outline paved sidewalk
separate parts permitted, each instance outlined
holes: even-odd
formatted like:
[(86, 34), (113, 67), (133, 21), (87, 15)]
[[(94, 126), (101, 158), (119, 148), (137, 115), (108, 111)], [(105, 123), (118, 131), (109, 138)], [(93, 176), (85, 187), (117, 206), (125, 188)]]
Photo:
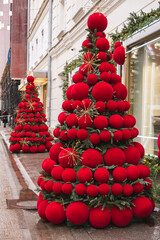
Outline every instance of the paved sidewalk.
[(42, 169), (41, 166), (42, 161), (50, 155), (47, 153), (39, 153), (33, 154), (29, 153), (25, 154), (11, 154), (8, 149), (9, 144), (8, 140), (10, 136), (10, 128), (3, 128), (0, 125), (0, 133), (1, 139), (0, 152), (1, 156), (0, 161), (0, 179), (1, 183), (0, 188), (0, 201), (1, 205), (0, 224), (0, 240), (46, 240), (50, 239), (57, 240), (82, 240), (80, 239), (89, 240), (142, 240), (160, 240), (160, 214), (154, 213), (152, 217), (145, 222), (133, 223), (128, 227), (124, 228), (118, 228), (110, 225), (110, 226), (104, 229), (96, 229), (89, 227), (75, 227), (71, 228), (67, 227), (63, 224), (59, 226), (41, 220), (38, 215), (36, 208), (36, 204), (37, 194), (35, 190), (37, 186), (37, 179)]

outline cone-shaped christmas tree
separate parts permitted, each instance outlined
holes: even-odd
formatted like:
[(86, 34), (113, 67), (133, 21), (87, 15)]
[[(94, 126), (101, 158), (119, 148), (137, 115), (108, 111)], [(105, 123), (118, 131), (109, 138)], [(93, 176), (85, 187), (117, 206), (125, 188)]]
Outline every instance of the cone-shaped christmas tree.
[(38, 97), (38, 93), (37, 92), (36, 87), (34, 84), (34, 78), (33, 76), (29, 76), (28, 75), (27, 80), (26, 91), (25, 89), (26, 94), (23, 99), (18, 105), (19, 111), (15, 120), (16, 124), (14, 130), (15, 131), (11, 133), (10, 142), (10, 151), (13, 152), (29, 152), (34, 153), (39, 152), (43, 152), (50, 149), (52, 145), (51, 140), (52, 142), (53, 138), (48, 131), (48, 126), (46, 125), (46, 121), (47, 121), (45, 113), (44, 114), (43, 104)]
[(110, 63), (114, 60), (117, 64), (123, 65), (125, 58), (125, 51), (120, 42), (115, 43), (113, 55), (109, 50), (110, 46), (104, 31), (107, 26), (107, 19), (102, 13), (94, 13), (88, 19), (88, 29), (89, 33), (86, 40), (82, 44), (83, 60), (84, 62), (72, 79), (74, 84), (67, 88), (66, 95), (68, 100), (63, 102), (62, 107), (65, 110), (59, 114), (58, 118), (59, 124), (53, 133), (58, 140), (51, 148), (49, 154), (51, 159), (45, 159), (42, 164), (43, 171), (37, 182), (41, 189), (37, 205), (39, 214), (42, 219), (46, 219), (54, 224), (58, 224), (66, 220), (70, 224), (79, 225), (83, 224), (87, 221), (93, 226), (97, 228), (102, 228), (107, 226), (111, 222), (117, 226), (127, 226), (131, 221), (133, 217), (140, 218), (144, 218), (152, 213), (154, 206), (151, 190), (152, 183), (149, 177), (150, 173), (150, 169), (143, 163), (144, 150), (143, 146), (139, 143), (133, 140), (138, 134), (138, 130), (134, 127), (136, 122), (134, 116), (130, 115), (126, 112), (130, 107), (129, 101), (125, 101), (127, 94), (127, 89), (121, 82), (121, 77), (117, 75), (115, 66)]

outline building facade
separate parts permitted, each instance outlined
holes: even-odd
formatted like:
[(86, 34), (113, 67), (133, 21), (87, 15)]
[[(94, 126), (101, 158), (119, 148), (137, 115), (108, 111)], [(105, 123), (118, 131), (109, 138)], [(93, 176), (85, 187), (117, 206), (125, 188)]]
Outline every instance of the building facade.
[[(52, 129), (56, 126), (58, 114), (62, 111), (61, 107), (63, 99), (62, 87), (64, 76), (64, 68), (66, 62), (70, 62), (78, 56), (81, 45), (87, 34), (85, 30), (87, 27), (87, 19), (89, 15), (96, 11), (102, 12), (108, 18), (108, 26), (105, 32), (108, 37), (110, 33), (121, 30), (128, 19), (130, 13), (134, 12), (138, 14), (142, 11), (149, 12), (153, 9), (157, 9), (159, 5), (157, 0), (137, 0), (133, 1), (129, 0), (84, 0), (80, 1), (74, 0), (29, 0), (29, 15), (28, 54), (28, 74), (34, 74), (36, 82), (39, 87), (39, 91), (41, 100), (44, 104), (48, 118), (48, 124)], [(139, 36), (129, 39), (124, 44), (128, 53), (126, 56), (127, 62), (123, 70), (123, 81), (128, 86), (129, 92), (128, 97), (131, 102), (131, 111), (138, 119), (137, 125), (140, 130), (140, 136), (139, 141), (146, 144), (146, 148), (149, 153), (154, 153), (155, 142), (159, 126), (157, 130), (157, 120), (160, 115), (160, 100), (158, 95), (159, 91), (159, 85), (158, 81), (159, 73), (159, 66), (154, 59), (154, 64), (147, 63), (147, 59), (151, 56), (147, 44), (145, 48), (138, 46), (142, 45), (148, 41), (152, 41), (160, 36), (160, 31), (158, 27), (155, 27), (155, 31), (151, 31), (147, 28), (142, 32), (140, 41), (137, 40)], [(132, 53), (136, 45), (140, 50), (138, 54), (139, 58), (137, 63)], [(146, 111), (144, 106), (142, 110), (139, 106), (145, 105), (146, 107), (151, 106), (152, 110)], [(159, 49), (159, 39), (156, 39), (154, 48)], [(142, 91), (143, 98), (137, 98), (139, 91)], [(149, 70), (152, 66), (153, 70), (150, 74), (151, 77), (146, 80), (149, 75)], [(153, 97), (156, 91), (157, 98)], [(149, 102), (146, 101), (151, 95)], [(139, 70), (135, 69), (139, 65)], [(146, 65), (141, 63), (145, 61)], [(153, 88), (149, 87), (154, 84)], [(70, 81), (72, 73), (70, 73)], [(146, 67), (148, 70), (144, 70)], [(142, 84), (136, 84), (137, 82)], [(149, 115), (149, 120), (147, 120)]]

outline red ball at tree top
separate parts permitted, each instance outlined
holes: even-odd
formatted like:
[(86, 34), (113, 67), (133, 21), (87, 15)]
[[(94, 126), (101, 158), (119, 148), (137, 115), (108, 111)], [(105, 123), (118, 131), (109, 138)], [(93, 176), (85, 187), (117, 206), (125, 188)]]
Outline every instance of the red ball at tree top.
[(107, 26), (108, 22), (106, 17), (101, 13), (96, 12), (98, 13), (93, 13), (93, 14), (89, 16), (87, 23), (89, 29), (93, 31), (94, 31), (96, 28), (98, 32), (101, 32), (105, 30)]

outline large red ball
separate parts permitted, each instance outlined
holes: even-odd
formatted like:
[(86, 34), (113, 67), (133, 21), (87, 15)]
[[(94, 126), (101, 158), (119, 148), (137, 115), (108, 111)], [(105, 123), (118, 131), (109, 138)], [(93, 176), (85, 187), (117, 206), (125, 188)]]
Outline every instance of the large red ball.
[(140, 173), (139, 169), (135, 166), (130, 166), (126, 169), (127, 173), (127, 178), (132, 181), (134, 181), (138, 179), (140, 175)]
[(116, 167), (113, 171), (112, 175), (114, 180), (118, 182), (122, 182), (126, 180), (127, 176), (127, 172), (125, 168), (121, 167)]
[(138, 168), (140, 173), (139, 178), (145, 178), (150, 176), (150, 170), (148, 166), (140, 164), (141, 165), (137, 165), (137, 169)]
[(77, 131), (77, 137), (81, 140), (85, 140), (87, 138), (88, 134), (87, 130), (83, 129), (81, 129)]
[(93, 176), (93, 175), (92, 171), (88, 168), (84, 168), (86, 167), (82, 168), (78, 171), (77, 176), (79, 181), (83, 183), (90, 182)]
[(113, 53), (113, 58), (116, 63), (120, 65), (123, 65), (125, 60), (125, 50), (123, 46), (120, 46), (116, 48)]
[(64, 168), (60, 166), (57, 166), (53, 168), (51, 172), (51, 175), (54, 180), (58, 181), (62, 180), (62, 174), (64, 170)]
[(59, 143), (54, 144), (51, 148), (49, 152), (49, 154), (50, 158), (56, 162), (58, 162), (58, 157), (61, 151), (63, 150), (64, 146), (63, 144), (58, 142)]
[(111, 138), (111, 133), (109, 131), (105, 130), (103, 130), (100, 134), (100, 139), (105, 142), (108, 142)]
[(92, 118), (88, 115), (84, 114), (86, 115), (83, 115), (79, 118), (78, 123), (79, 126), (84, 129), (88, 127), (91, 127), (92, 125)]
[(102, 130), (103, 129), (107, 127), (108, 125), (108, 120), (105, 116), (101, 115), (97, 116), (94, 120), (94, 124), (95, 128)]
[(89, 221), (92, 226), (96, 228), (104, 228), (109, 225), (109, 224), (111, 220), (111, 214), (108, 208), (106, 206), (102, 211), (102, 206), (98, 206), (100, 207), (92, 208), (91, 208), (89, 217)]
[(95, 84), (98, 80), (98, 78), (96, 74), (92, 73), (88, 75), (87, 78), (87, 82), (90, 84)]
[(95, 133), (92, 133), (89, 138), (90, 142), (94, 145), (96, 145), (100, 142), (100, 138), (99, 134)]
[(81, 164), (85, 166), (87, 166), (93, 168), (97, 167), (98, 165), (103, 163), (103, 159), (102, 154), (98, 151), (94, 149), (88, 149), (84, 151), (81, 156)]
[(123, 119), (120, 115), (116, 114), (112, 115), (109, 119), (109, 125), (112, 127), (117, 129), (122, 127), (123, 123)]
[(98, 187), (96, 185), (92, 185), (92, 184), (88, 186), (87, 189), (87, 195), (91, 197), (95, 197), (98, 193)]
[(94, 47), (90, 44), (93, 43), (88, 39), (87, 39), (83, 41), (82, 46), (83, 47), (85, 47), (89, 49), (92, 49)]
[(80, 183), (76, 185), (75, 188), (75, 192), (77, 195), (82, 196), (86, 193), (86, 189), (87, 189), (85, 185), (81, 183)]
[(124, 152), (126, 156), (126, 162), (130, 164), (137, 165), (140, 159), (140, 153), (138, 149), (134, 146), (127, 146), (126, 150), (125, 148), (124, 151)]
[(108, 181), (109, 177), (109, 171), (105, 168), (101, 167), (99, 168), (95, 171), (94, 176), (95, 180), (100, 183), (104, 183)]
[(75, 182), (76, 180), (76, 173), (74, 169), (69, 168), (65, 169), (62, 173), (62, 178), (64, 182)]
[(95, 108), (98, 112), (102, 113), (101, 112), (105, 111), (105, 103), (103, 101), (99, 101), (95, 103)]
[(143, 146), (139, 143), (137, 142), (133, 142), (134, 145), (139, 151), (142, 159), (144, 156), (145, 151)]
[(108, 149), (105, 154), (104, 157), (104, 161), (107, 166), (118, 165), (118, 166), (122, 166), (125, 162), (126, 158), (124, 153), (121, 149), (114, 147), (109, 149)]
[(60, 205), (62, 204), (54, 201), (50, 203), (47, 207), (45, 213), (48, 220), (54, 224), (59, 224), (63, 222), (64, 222), (64, 221), (66, 218), (65, 209), (63, 205)]
[(105, 30), (107, 26), (108, 22), (107, 19), (102, 13), (96, 12), (89, 16), (87, 23), (89, 29), (93, 31), (94, 31), (96, 28), (98, 32), (101, 32)]
[(117, 84), (113, 85), (113, 90), (115, 93), (115, 97), (118, 99), (124, 100), (127, 96), (127, 89), (125, 85), (121, 83), (115, 83)]
[(89, 88), (88, 84), (81, 82), (74, 84), (72, 90), (71, 88), (71, 93), (72, 99), (77, 100), (82, 100), (88, 97), (89, 92)]
[(74, 83), (83, 82), (84, 78), (84, 76), (82, 74), (78, 73), (77, 73), (73, 75), (72, 80)]
[(132, 210), (128, 208), (125, 208), (121, 210), (116, 206), (114, 206), (111, 211), (112, 222), (115, 223), (113, 224), (119, 227), (124, 227), (130, 224), (131, 221), (133, 216)]
[(109, 50), (110, 44), (109, 46), (109, 41), (105, 38), (99, 37), (101, 38), (97, 39), (96, 44), (96, 49), (97, 47), (100, 51), (104, 51)]
[(138, 197), (134, 200), (131, 202), (136, 206), (132, 208), (134, 216), (138, 218), (145, 218), (149, 216), (152, 212), (153, 209), (151, 201), (146, 197), (144, 196), (140, 196)]
[(69, 204), (66, 210), (66, 216), (69, 222), (70, 222), (75, 225), (80, 225), (86, 222), (89, 216), (89, 210), (87, 206), (87, 205), (82, 202), (73, 202)]
[(133, 193), (133, 187), (131, 185), (127, 184), (126, 183), (123, 187), (123, 194), (126, 196), (131, 196)]
[(44, 220), (48, 220), (47, 219), (45, 212), (46, 209), (48, 205), (48, 200), (45, 200), (41, 201), (38, 207), (38, 213), (40, 217)]
[(123, 189), (122, 185), (118, 183), (114, 183), (111, 187), (111, 190), (113, 194), (117, 196), (121, 194), (123, 190)]
[(75, 166), (77, 162), (78, 154), (76, 153), (77, 152), (72, 149), (74, 148), (66, 148), (64, 149), (60, 152), (60, 153), (58, 157), (60, 165), (65, 168), (69, 167), (73, 167)]
[(73, 113), (69, 115), (66, 117), (66, 122), (69, 127), (77, 126), (78, 122), (78, 116), (75, 114)]
[(105, 82), (100, 82), (98, 83), (94, 86), (92, 90), (92, 94), (95, 100), (98, 101), (107, 101), (111, 99), (112, 99), (113, 94), (113, 90), (111, 85)]
[(71, 91), (74, 85), (72, 85), (68, 87), (66, 92), (66, 96), (68, 100), (71, 100), (72, 98)]

